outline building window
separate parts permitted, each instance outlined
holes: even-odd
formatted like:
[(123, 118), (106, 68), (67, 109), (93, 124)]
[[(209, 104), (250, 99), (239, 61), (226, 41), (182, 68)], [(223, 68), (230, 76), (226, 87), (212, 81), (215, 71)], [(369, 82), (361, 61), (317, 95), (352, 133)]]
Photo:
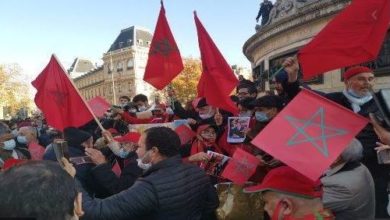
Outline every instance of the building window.
[(127, 63), (127, 69), (132, 69), (134, 67), (134, 63), (133, 59), (129, 59)]
[(262, 61), (259, 65), (254, 68), (253, 71), (252, 76), (256, 85), (256, 86), (260, 87), (263, 92), (265, 89), (265, 83), (268, 79), (268, 72), (264, 70), (264, 61)]
[(150, 46), (151, 42), (149, 41), (146, 42), (146, 43), (148, 47)]
[(123, 43), (125, 42), (119, 42), (119, 48), (120, 50), (123, 46)]
[(121, 83), (118, 83), (118, 92), (121, 92), (122, 91), (121, 87)]
[(123, 71), (123, 62), (119, 61), (117, 64), (117, 72), (119, 72)]
[(132, 83), (130, 82), (128, 82), (128, 91), (131, 91)]
[(132, 39), (128, 39), (127, 43), (129, 47), (130, 45), (131, 47), (132, 41)]
[(138, 39), (137, 42), (137, 43), (139, 46), (143, 46), (143, 40), (142, 39)]
[(107, 64), (107, 72), (109, 75), (112, 71), (111, 68), (111, 64)]

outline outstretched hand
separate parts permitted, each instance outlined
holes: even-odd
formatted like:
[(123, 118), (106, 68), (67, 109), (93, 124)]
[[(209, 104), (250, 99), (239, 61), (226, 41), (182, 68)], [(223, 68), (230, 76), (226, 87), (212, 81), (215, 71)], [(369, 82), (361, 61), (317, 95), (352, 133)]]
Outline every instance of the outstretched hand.
[(288, 76), (288, 82), (291, 83), (292, 83), (298, 80), (299, 65), (297, 57), (289, 57), (285, 59), (282, 65), (283, 66), (285, 71), (287, 72)]

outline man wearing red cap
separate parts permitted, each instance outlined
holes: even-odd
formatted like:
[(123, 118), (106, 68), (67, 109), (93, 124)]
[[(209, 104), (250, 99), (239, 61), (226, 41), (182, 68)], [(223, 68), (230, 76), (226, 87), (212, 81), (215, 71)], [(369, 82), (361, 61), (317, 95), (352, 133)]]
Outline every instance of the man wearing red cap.
[[(325, 97), (347, 108), (364, 117), (369, 118), (369, 114), (373, 114), (380, 117), (377, 118), (383, 118), (381, 113), (370, 92), (373, 88), (375, 83), (375, 77), (372, 70), (363, 66), (356, 66), (348, 69), (343, 75), (345, 87), (343, 91), (325, 94)], [(390, 181), (389, 169), (389, 165), (378, 164), (377, 158), (377, 154), (375, 150), (379, 141), (379, 137), (374, 130), (372, 124), (368, 124), (356, 137), (363, 145), (363, 158), (361, 162), (368, 168), (371, 173), (375, 183), (376, 213), (375, 218), (385, 218), (389, 217), (386, 206), (388, 202), (387, 189), (388, 182)], [(283, 64), (284, 68), (288, 74), (288, 84), (285, 89), (291, 98), (300, 92), (298, 78), (299, 67), (298, 60), (290, 57), (285, 60)]]
[(334, 219), (334, 217), (330, 211), (325, 210), (321, 201), (322, 191), (319, 181), (315, 182), (309, 179), (291, 168), (286, 166), (282, 166), (271, 170), (266, 176), (261, 184), (246, 188), (244, 191), (248, 193), (257, 192), (263, 192), (262, 194), (265, 204), (264, 208), (272, 220), (291, 220), (296, 219), (311, 220), (324, 219), (322, 220)]

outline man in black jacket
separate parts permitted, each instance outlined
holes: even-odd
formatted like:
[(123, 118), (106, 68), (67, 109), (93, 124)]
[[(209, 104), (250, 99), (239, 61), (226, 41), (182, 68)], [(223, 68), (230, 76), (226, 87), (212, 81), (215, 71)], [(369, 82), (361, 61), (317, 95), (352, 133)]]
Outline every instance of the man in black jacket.
[(84, 218), (97, 220), (102, 219), (208, 219), (214, 214), (215, 210), (218, 206), (218, 198), (215, 190), (206, 174), (198, 166), (182, 163), (178, 150), (180, 146), (180, 140), (177, 134), (171, 129), (162, 127), (149, 128), (141, 137), (137, 151), (141, 163), (151, 165), (137, 181), (128, 189), (110, 197), (102, 200), (94, 200), (85, 193), (83, 193), (83, 208), (85, 212)]
[(258, 14), (256, 18), (257, 23), (260, 17), (262, 17), (261, 25), (265, 25), (268, 21), (269, 19), (269, 15), (273, 7), (273, 6), (272, 2), (268, 0), (264, 0), (263, 3), (260, 4), (260, 8)]
[[(375, 77), (372, 70), (366, 67), (360, 66), (356, 66), (348, 69), (343, 75), (345, 88), (342, 92), (337, 92), (324, 94), (325, 97), (347, 108), (364, 117), (368, 118), (370, 113), (382, 117), (379, 111), (378, 107), (369, 91), (375, 85)], [(388, 202), (387, 189), (388, 182), (390, 181), (389, 170), (389, 165), (378, 164), (376, 151), (377, 143), (379, 139), (373, 128), (372, 124), (368, 124), (356, 137), (363, 144), (363, 158), (361, 162), (369, 169), (374, 180), (375, 186), (376, 210), (376, 218), (385, 218), (389, 217), (386, 211), (386, 206)], [(299, 64), (296, 58), (287, 58), (283, 64), (288, 75), (288, 83), (284, 89), (292, 99), (300, 91), (298, 79)]]

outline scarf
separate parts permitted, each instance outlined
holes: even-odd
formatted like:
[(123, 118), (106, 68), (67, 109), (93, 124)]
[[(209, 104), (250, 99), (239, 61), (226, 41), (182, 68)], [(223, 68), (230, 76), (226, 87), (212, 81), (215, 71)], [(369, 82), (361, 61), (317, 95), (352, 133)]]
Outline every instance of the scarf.
[(373, 98), (371, 94), (368, 96), (367, 96), (360, 98), (353, 96), (345, 89), (343, 91), (344, 96), (348, 99), (348, 101), (351, 103), (353, 111), (356, 113), (357, 113), (361, 110), (361, 106), (368, 102)]

